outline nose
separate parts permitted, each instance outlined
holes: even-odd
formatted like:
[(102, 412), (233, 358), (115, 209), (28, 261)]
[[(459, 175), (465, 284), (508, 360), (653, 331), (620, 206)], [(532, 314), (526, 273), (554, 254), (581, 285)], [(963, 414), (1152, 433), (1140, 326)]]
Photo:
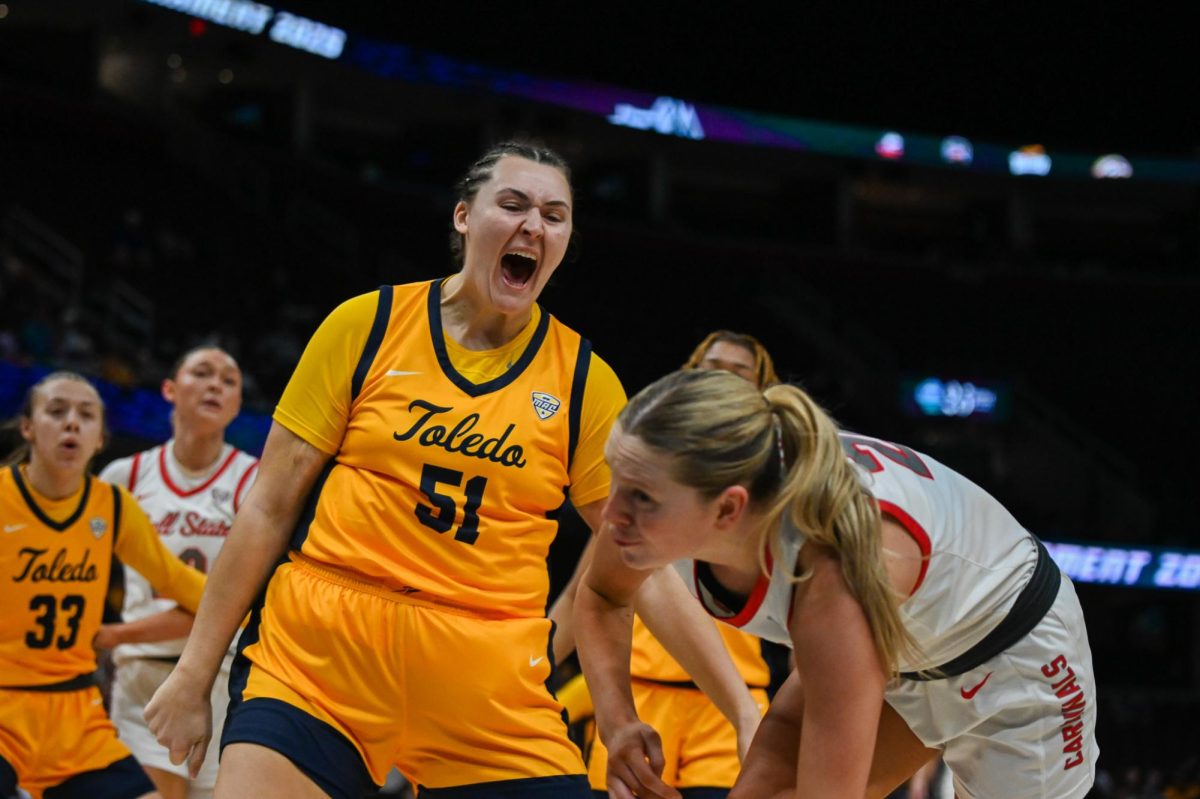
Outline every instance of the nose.
[(632, 520), (630, 515), (627, 511), (624, 504), (614, 492), (607, 500), (602, 510), (602, 518), (607, 522), (616, 526), (624, 527), (629, 525)]
[(522, 228), (525, 233), (535, 238), (540, 238), (544, 232), (544, 222), (540, 211), (536, 208), (531, 208), (524, 218)]

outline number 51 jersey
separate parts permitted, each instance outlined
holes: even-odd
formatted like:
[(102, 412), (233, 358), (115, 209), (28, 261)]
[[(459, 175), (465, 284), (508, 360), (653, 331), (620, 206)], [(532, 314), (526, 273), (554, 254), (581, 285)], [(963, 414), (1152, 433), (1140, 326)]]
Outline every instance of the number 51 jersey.
[[(386, 589), (496, 617), (544, 616), (549, 585), (546, 557), (569, 484), (576, 504), (587, 504), (608, 494), (607, 470), (597, 453), (585, 471), (571, 460), (582, 431), (598, 454), (624, 397), (615, 378), (582, 337), (539, 309), (517, 340), (528, 339), (501, 375), (478, 384), (458, 372), (450, 359), (441, 322), (440, 281), (387, 287), (345, 303), (331, 314), (312, 338), (273, 417), (278, 423), (333, 457), (314, 488), (291, 545), (304, 556)], [(591, 372), (608, 371), (603, 383), (614, 387), (599, 421), (583, 420), (583, 394)]]

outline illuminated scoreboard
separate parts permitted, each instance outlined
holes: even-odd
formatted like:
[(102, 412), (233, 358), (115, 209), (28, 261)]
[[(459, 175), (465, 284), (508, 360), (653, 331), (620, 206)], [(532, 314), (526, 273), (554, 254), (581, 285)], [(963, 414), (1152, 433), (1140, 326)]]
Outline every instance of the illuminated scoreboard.
[(1104, 546), (1068, 543), (1053, 543), (1046, 540), (1045, 546), (1061, 569), (1076, 583), (1082, 583), (1167, 589), (1200, 590), (1200, 552), (1152, 547)]

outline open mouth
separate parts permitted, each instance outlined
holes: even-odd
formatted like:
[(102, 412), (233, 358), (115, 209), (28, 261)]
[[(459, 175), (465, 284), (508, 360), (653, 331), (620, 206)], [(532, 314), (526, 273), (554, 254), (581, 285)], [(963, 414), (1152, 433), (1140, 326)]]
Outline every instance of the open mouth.
[(501, 258), (501, 267), (502, 277), (505, 283), (514, 288), (524, 288), (530, 281), (537, 267), (536, 257), (529, 253), (513, 251), (504, 254)]

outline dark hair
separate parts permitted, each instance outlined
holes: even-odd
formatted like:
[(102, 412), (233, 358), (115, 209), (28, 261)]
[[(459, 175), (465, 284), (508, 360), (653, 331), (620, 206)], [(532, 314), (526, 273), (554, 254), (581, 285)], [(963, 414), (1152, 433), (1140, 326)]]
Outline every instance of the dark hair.
[(761, 391), (780, 382), (771, 357), (765, 346), (752, 335), (726, 330), (717, 330), (705, 337), (695, 349), (683, 366), (684, 369), (695, 369), (701, 365), (713, 345), (719, 342), (726, 342), (742, 348), (751, 353), (754, 359), (755, 384)]
[[(491, 179), (495, 166), (503, 157), (513, 156), (554, 167), (562, 173), (571, 188), (571, 170), (565, 159), (555, 151), (547, 147), (528, 142), (518, 141), (508, 141), (494, 145), (472, 164), (455, 186), (457, 201), (469, 204), (474, 200), (481, 186)], [(452, 223), (450, 235), (450, 249), (455, 265), (462, 268), (465, 248), (465, 237), (455, 229)]]
[(170, 379), (175, 380), (184, 364), (192, 355), (200, 351), (207, 350), (216, 350), (221, 352), (228, 356), (232, 359), (233, 357), (226, 349), (219, 344), (213, 341), (206, 341), (191, 347), (182, 353), (173, 363), (167, 376)]
[[(9, 433), (19, 430), (21, 420), (32, 418), (34, 400), (39, 389), (50, 382), (60, 379), (72, 380), (84, 383), (95, 388), (89, 380), (81, 374), (66, 370), (57, 370), (49, 373), (30, 386), (27, 390), (17, 415), (4, 424), (4, 432)], [(14, 464), (28, 462), (31, 452), (28, 442), (21, 440), (19, 432), (17, 432), (18, 443), (0, 462), (0, 467), (7, 467)], [(102, 416), (102, 441), (107, 442), (108, 432), (106, 416)], [(102, 397), (101, 399), (102, 414), (104, 409)]]

